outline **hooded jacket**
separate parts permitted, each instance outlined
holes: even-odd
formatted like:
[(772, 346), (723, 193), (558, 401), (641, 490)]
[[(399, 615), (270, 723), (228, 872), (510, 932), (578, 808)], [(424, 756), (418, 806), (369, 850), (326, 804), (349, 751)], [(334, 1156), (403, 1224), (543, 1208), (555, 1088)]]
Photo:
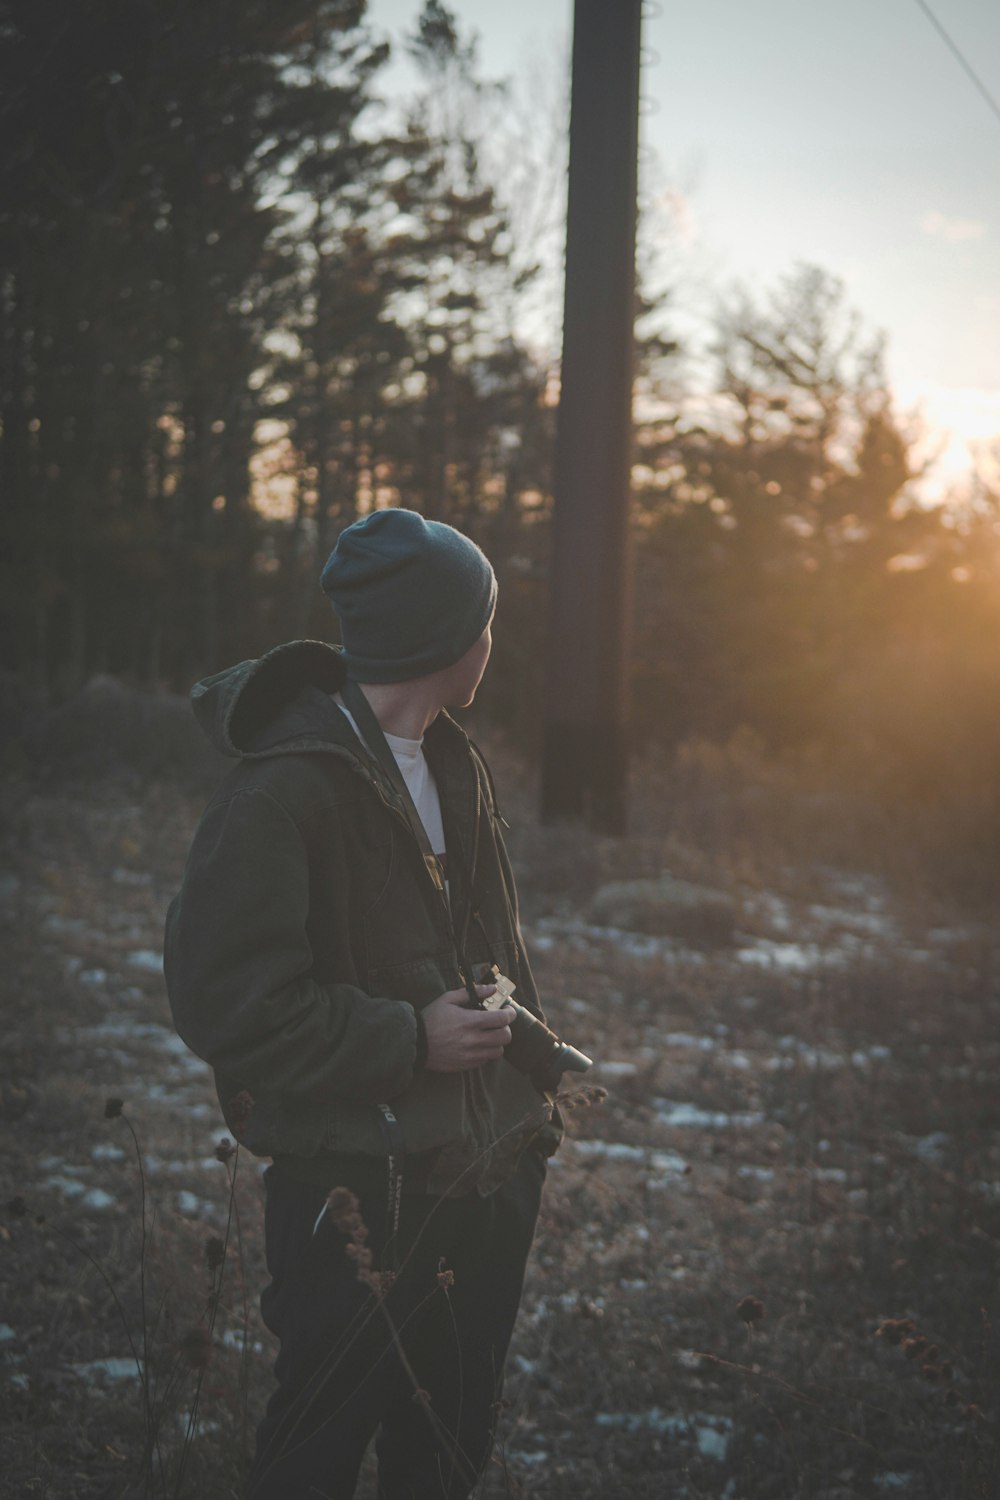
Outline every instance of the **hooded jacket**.
[(176, 1029), (189, 1046), (213, 1067), (222, 1111), (234, 1136), (256, 1155), (309, 1159), (320, 1167), (328, 1154), (386, 1158), (382, 1106), (388, 1105), (399, 1124), (402, 1151), (421, 1160), (426, 1191), (439, 1195), (492, 1190), (509, 1175), (526, 1145), (537, 1137), (546, 1155), (558, 1140), (551, 1100), (504, 1058), (463, 1073), (428, 1072), (418, 1062), (416, 1012), (445, 992), (464, 985), (453, 933), (464, 932), (463, 951), (479, 982), (495, 963), (515, 983), (520, 1004), (541, 1015), (521, 936), (514, 886), (489, 773), (481, 754), (445, 711), (429, 727), (423, 745), (438, 787), (449, 858), (452, 922), (424, 866), (423, 856), (396, 789), (331, 699), (347, 676), (337, 647), (301, 640), (208, 678), (192, 690), (194, 713), (213, 744), (239, 762), (222, 781), (197, 828), (180, 891), (169, 908), (163, 961)]

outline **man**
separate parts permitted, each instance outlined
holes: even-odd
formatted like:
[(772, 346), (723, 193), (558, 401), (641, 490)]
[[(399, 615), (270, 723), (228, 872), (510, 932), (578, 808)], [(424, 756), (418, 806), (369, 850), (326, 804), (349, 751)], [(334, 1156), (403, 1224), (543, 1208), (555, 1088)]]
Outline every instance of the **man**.
[(471, 705), (490, 654), (497, 581), (484, 554), (458, 531), (402, 509), (376, 511), (343, 531), (321, 580), (340, 620), (343, 647), (297, 641), (208, 679), (193, 690), (195, 712), (212, 741), (239, 760), (206, 809), (167, 923), (165, 967), (175, 1023), (189, 1046), (213, 1065), (222, 1108), (233, 1134), (253, 1152), (274, 1159), (267, 1172), (266, 1243), (270, 1283), (262, 1295), (263, 1318), (280, 1340), (275, 1391), (260, 1429), (248, 1494), (257, 1500), (352, 1496), (367, 1443), (376, 1432), (381, 1500), (456, 1500), (469, 1494), (490, 1455), (505, 1354), (515, 1319), (545, 1168), (559, 1137), (551, 1100), (552, 1077), (514, 1064), (511, 1025), (533, 1024), (503, 1003), (512, 980), (521, 1005), (541, 1015), (518, 924), (515, 890), (487, 765), (445, 708)]

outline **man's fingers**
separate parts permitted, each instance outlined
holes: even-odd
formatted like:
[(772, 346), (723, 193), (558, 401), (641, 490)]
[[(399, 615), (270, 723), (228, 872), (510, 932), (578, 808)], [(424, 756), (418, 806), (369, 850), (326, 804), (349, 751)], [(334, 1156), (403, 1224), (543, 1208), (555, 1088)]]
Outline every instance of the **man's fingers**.
[[(445, 993), (439, 998), (451, 1005), (467, 1008), (469, 1007), (469, 995), (465, 989), (457, 989)], [(496, 991), (496, 986), (492, 984), (475, 985), (474, 987), (478, 1000), (485, 1000), (491, 997)]]
[(431, 1002), (435, 1004), (443, 1002), (449, 1005), (461, 1008), (469, 1006), (469, 998), (467, 992), (463, 989), (446, 992), (440, 996), (438, 1001)]
[(475, 1048), (492, 1053), (501, 1050), (510, 1043), (511, 1033), (509, 1025), (486, 1031), (479, 1031), (470, 1038), (470, 1045)]
[[(476, 1067), (500, 1058), (511, 1040), (511, 1025), (516, 1019), (516, 1011), (507, 1005), (495, 1011), (480, 1010), (469, 1006), (469, 995), (463, 990), (448, 991), (424, 1008), (423, 1014), (428, 1046), (426, 1064), (431, 1071), (451, 1072)], [(478, 998), (486, 998), (497, 990), (495, 985), (477, 985), (476, 991)]]
[(510, 1027), (515, 1018), (515, 1012), (508, 1007), (495, 1011), (471, 1011), (470, 1015), (476, 1018), (478, 1029), (487, 1030), (491, 1028)]

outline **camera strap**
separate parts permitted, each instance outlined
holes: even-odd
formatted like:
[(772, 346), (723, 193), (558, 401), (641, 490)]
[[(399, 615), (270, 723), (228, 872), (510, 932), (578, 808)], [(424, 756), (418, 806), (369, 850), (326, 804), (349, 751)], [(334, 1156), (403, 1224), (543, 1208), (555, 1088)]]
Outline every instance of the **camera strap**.
[(417, 841), (425, 868), (442, 904), (450, 937), (454, 945), (460, 973), (471, 1003), (477, 1008), (482, 1008), (475, 992), (473, 973), (465, 958), (464, 941), (471, 913), (471, 886), (474, 870), (468, 870), (470, 911), (464, 924), (461, 939), (456, 929), (440, 860), (433, 849), (408, 787), (371, 705), (358, 683), (348, 678), (340, 689), (340, 695), (355, 721), (367, 747), (399, 797), (408, 822)]
[(398, 1236), (403, 1184), (403, 1161), (405, 1154), (405, 1144), (402, 1129), (395, 1114), (389, 1104), (377, 1104), (380, 1128), (386, 1150), (388, 1174), (387, 1193), (387, 1220), (385, 1256), (387, 1270), (397, 1270)]

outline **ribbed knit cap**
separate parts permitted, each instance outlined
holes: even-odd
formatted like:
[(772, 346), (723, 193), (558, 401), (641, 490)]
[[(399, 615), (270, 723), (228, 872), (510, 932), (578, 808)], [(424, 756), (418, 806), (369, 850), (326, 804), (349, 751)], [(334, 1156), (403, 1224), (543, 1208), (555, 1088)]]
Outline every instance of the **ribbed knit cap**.
[(481, 549), (456, 529), (405, 509), (376, 510), (343, 530), (321, 574), (321, 584), (339, 618), (348, 675), (360, 682), (383, 683), (406, 681), (436, 672), (459, 661), (484, 632), (495, 609), (497, 586), (493, 569)]

